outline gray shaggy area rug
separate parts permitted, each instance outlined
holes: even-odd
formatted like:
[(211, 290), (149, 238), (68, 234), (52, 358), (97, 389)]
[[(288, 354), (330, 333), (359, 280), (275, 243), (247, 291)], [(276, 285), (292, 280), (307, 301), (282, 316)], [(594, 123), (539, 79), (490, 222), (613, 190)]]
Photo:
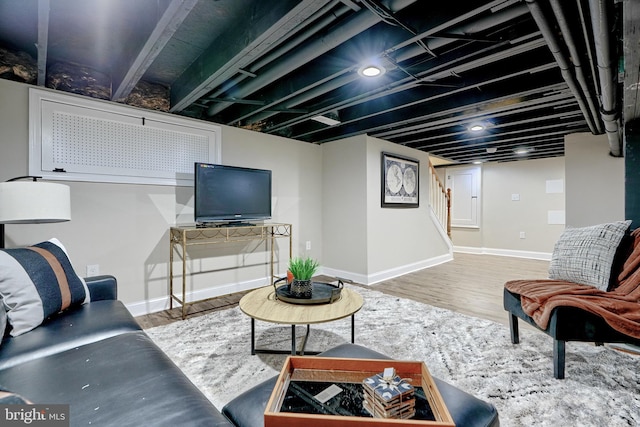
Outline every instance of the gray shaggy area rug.
[[(358, 287), (349, 287), (364, 296), (364, 307), (356, 315), (356, 343), (370, 348), (397, 359), (425, 361), (432, 375), (497, 406), (502, 426), (640, 426), (640, 357), (617, 351), (605, 346), (597, 347), (591, 344), (569, 342), (566, 346), (566, 380), (553, 379), (551, 338), (540, 332), (521, 328), (521, 344), (511, 345), (508, 326)], [(242, 392), (279, 373), (286, 355), (250, 355), (250, 319), (236, 307), (146, 330), (151, 337), (214, 404), (219, 409)], [(322, 351), (350, 340), (350, 318), (312, 326), (307, 349)], [(257, 347), (290, 349), (291, 326), (256, 321)], [(302, 326), (295, 331), (301, 340), (306, 328)]]

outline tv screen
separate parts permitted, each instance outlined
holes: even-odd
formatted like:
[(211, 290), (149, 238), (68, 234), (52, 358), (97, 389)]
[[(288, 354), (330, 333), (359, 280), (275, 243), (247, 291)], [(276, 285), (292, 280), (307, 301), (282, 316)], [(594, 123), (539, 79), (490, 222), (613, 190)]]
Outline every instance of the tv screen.
[(194, 219), (197, 224), (216, 223), (244, 223), (248, 221), (271, 219), (271, 171), (215, 164), (195, 163), (194, 184), (194, 193), (195, 203)]

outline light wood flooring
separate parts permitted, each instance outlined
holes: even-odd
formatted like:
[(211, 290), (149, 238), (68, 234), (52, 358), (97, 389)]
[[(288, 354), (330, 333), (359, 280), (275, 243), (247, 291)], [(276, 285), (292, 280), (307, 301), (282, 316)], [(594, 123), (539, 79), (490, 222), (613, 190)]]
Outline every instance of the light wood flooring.
[(548, 277), (549, 261), (499, 256), (455, 253), (453, 261), (373, 285), (371, 288), (382, 292), (477, 317), (508, 324), (508, 318), (503, 306), (503, 289), (506, 281), (518, 279), (543, 279)]
[[(428, 304), (473, 316), (507, 324), (508, 318), (502, 306), (503, 285), (507, 281), (517, 279), (539, 279), (547, 277), (549, 262), (520, 258), (485, 255), (455, 253), (453, 261), (369, 286), (369, 288), (400, 297), (411, 299)], [(243, 292), (192, 305), (189, 309), (189, 317), (201, 315), (235, 306), (246, 292)], [(168, 310), (135, 318), (144, 329), (181, 320), (181, 312), (179, 308)], [(524, 322), (519, 323), (524, 326)]]

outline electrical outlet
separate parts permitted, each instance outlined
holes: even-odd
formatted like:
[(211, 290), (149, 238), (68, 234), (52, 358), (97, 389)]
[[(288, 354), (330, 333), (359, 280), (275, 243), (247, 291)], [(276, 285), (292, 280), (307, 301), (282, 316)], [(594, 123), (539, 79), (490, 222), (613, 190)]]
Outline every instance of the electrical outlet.
[(311, 241), (306, 241), (306, 250), (311, 250)]
[(87, 277), (91, 277), (98, 276), (100, 273), (100, 268), (98, 264), (94, 264), (90, 265), (87, 265), (86, 268), (86, 275)]
[(526, 237), (526, 235), (524, 231), (521, 231), (519, 234), (520, 239), (525, 239)]

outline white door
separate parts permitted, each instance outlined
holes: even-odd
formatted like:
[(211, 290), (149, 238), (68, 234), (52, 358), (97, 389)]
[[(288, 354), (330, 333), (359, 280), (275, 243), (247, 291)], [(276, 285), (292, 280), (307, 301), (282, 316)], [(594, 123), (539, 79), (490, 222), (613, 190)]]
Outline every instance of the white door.
[(480, 184), (481, 176), (481, 170), (480, 166), (469, 166), (471, 167), (449, 168), (446, 169), (447, 183), (448, 187), (451, 188), (452, 197), (451, 220), (452, 226), (465, 227), (480, 227), (480, 208), (481, 188)]

